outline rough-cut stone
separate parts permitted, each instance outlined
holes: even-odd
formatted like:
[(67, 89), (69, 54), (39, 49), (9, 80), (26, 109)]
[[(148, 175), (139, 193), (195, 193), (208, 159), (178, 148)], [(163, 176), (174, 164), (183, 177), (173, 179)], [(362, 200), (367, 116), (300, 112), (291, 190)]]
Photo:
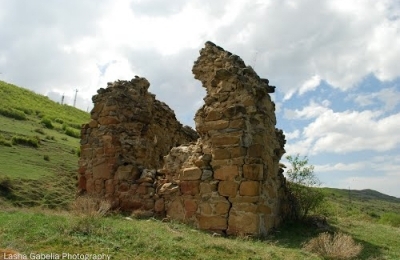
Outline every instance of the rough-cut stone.
[(78, 188), (81, 193), (96, 194), (112, 201), (113, 207), (123, 210), (133, 210), (190, 223), (200, 228), (220, 233), (237, 234), (263, 235), (276, 226), (293, 210), (288, 202), (289, 197), (279, 161), (284, 152), (285, 139), (282, 130), (276, 129), (275, 106), (269, 94), (276, 88), (269, 85), (269, 81), (258, 76), (251, 66), (246, 66), (241, 58), (208, 41), (194, 64), (192, 71), (196, 79), (200, 80), (206, 91), (205, 103), (196, 113), (194, 118), (197, 132), (189, 127), (181, 125), (176, 119), (174, 113), (166, 104), (155, 99), (155, 95), (148, 92), (149, 83), (145, 78), (136, 77), (130, 81), (118, 81), (108, 84), (107, 88), (98, 90), (98, 94), (93, 97), (94, 107), (91, 113), (91, 121), (81, 127), (81, 154), (78, 173)]

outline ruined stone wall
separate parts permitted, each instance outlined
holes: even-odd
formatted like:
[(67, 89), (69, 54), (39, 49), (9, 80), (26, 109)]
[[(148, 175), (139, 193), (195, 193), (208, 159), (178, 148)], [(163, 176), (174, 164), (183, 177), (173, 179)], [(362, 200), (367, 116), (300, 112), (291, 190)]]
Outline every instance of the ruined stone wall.
[(188, 128), (184, 128), (177, 122), (173, 113), (166, 105), (156, 100), (147, 91), (149, 83), (144, 78), (137, 78), (129, 82), (117, 82), (105, 89), (100, 89), (98, 95), (94, 97), (95, 106), (92, 112), (92, 121), (82, 129), (82, 142), (80, 166), (80, 189), (90, 194), (101, 194), (113, 201), (114, 205), (126, 210), (140, 209), (151, 215), (166, 216), (170, 218), (193, 224), (199, 228), (221, 233), (262, 235), (278, 225), (287, 213), (285, 203), (287, 195), (284, 178), (279, 167), (279, 161), (284, 152), (285, 139), (281, 130), (276, 129), (275, 107), (269, 95), (276, 88), (269, 85), (268, 80), (260, 78), (251, 67), (245, 65), (241, 58), (207, 41), (192, 69), (196, 79), (201, 81), (207, 93), (204, 99), (205, 103), (195, 114), (196, 129), (199, 136)]
[[(279, 172), (279, 161), (284, 152), (285, 139), (282, 132), (275, 128), (276, 121), (273, 102), (268, 94), (274, 91), (274, 87), (268, 85), (268, 79), (262, 79), (238, 57), (209, 42), (200, 52), (200, 56), (193, 67), (195, 78), (200, 80), (207, 93), (204, 106), (195, 114), (196, 128), (201, 138), (195, 145), (173, 149), (166, 159), (163, 171), (173, 182), (178, 183), (180, 188), (175, 196), (165, 197), (166, 213), (173, 218), (193, 223), (200, 228), (231, 234), (266, 234), (268, 230), (278, 225), (282, 218), (281, 201), (285, 196), (284, 181), (283, 175)], [(190, 153), (186, 158), (182, 155)]]
[(155, 170), (144, 170), (148, 169), (156, 169), (162, 166), (163, 156), (168, 153), (171, 148), (197, 139), (197, 133), (189, 127), (183, 127), (177, 120), (174, 113), (166, 104), (155, 99), (155, 95), (148, 92), (149, 82), (143, 78), (136, 77), (130, 81), (120, 81), (109, 83), (106, 89), (99, 89), (97, 95), (93, 96), (94, 107), (91, 113), (91, 121), (83, 126), (81, 133), (81, 157), (79, 163), (79, 187), (80, 191), (104, 196), (112, 201), (114, 207), (119, 207), (126, 210), (143, 207), (151, 210), (154, 206), (154, 199), (151, 195), (154, 191), (152, 180), (155, 175)]

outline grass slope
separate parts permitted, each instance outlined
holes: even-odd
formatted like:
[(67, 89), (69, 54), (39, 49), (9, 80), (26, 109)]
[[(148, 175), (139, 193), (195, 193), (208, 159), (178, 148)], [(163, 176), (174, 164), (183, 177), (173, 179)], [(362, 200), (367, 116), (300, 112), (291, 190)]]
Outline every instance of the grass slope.
[[(15, 205), (44, 206), (52, 207), (65, 206), (74, 196), (74, 187), (79, 149), (80, 125), (89, 121), (89, 114), (73, 107), (59, 104), (50, 100), (46, 97), (25, 89), (0, 81), (0, 196)], [(17, 140), (30, 140), (37, 143), (37, 147), (25, 144)], [(65, 188), (69, 189), (69, 193), (65, 192)]]

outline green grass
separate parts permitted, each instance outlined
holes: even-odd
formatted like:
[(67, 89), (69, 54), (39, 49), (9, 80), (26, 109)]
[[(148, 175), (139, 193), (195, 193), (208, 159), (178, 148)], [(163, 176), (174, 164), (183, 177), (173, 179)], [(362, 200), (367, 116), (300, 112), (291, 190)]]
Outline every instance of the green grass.
[(87, 122), (89, 118), (88, 113), (67, 105), (62, 105), (57, 103), (42, 95), (37, 94), (29, 90), (1, 81), (0, 82), (0, 94), (1, 100), (0, 105), (0, 109), (5, 110), (14, 110), (25, 111), (25, 114), (36, 115), (40, 117), (47, 117), (52, 120), (61, 119), (66, 123), (81, 125), (83, 122)]
[[(122, 215), (117, 214), (102, 218), (75, 214), (66, 210), (75, 197), (76, 185), (76, 175), (79, 150), (79, 129), (81, 124), (89, 121), (89, 114), (71, 107), (60, 105), (32, 92), (0, 81), (0, 109), (25, 114), (25, 120), (18, 120), (12, 116), (0, 115), (0, 248), (11, 248), (22, 253), (36, 252), (41, 253), (109, 253), (113, 259), (323, 259), (318, 256), (305, 251), (302, 245), (324, 231), (303, 223), (287, 223), (266, 238), (260, 239), (244, 237), (230, 238), (215, 236), (178, 223), (161, 221), (153, 219), (143, 220), (132, 219), (128, 220)], [(326, 197), (323, 208), (318, 209), (315, 213), (326, 216), (329, 224), (328, 231), (348, 234), (364, 247), (358, 259), (400, 259), (400, 230), (399, 226), (400, 200), (372, 190), (352, 191), (327, 188), (321, 188)], [(26, 139), (40, 137), (36, 148), (18, 144), (12, 144), (12, 139), (18, 136)]]
[(113, 259), (253, 259), (317, 259), (319, 258), (302, 250), (278, 246), (268, 241), (245, 238), (232, 238), (214, 237), (210, 234), (202, 232), (181, 224), (173, 223), (165, 223), (154, 219), (144, 220), (127, 220), (122, 216), (114, 216), (103, 218), (71, 215), (66, 213), (23, 211), (0, 212), (0, 247), (12, 248), (23, 253), (35, 252), (52, 253), (68, 252), (75, 253), (109, 253)]

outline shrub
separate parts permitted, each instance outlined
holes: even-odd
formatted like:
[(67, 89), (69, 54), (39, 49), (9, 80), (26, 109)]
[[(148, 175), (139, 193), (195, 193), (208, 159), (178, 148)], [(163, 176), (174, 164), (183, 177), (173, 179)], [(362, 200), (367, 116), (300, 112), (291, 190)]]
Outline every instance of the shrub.
[(400, 215), (397, 214), (392, 212), (387, 212), (389, 213), (384, 213), (381, 217), (379, 221), (379, 223), (386, 224), (395, 227), (400, 227)]
[(86, 196), (80, 196), (72, 203), (70, 207), (73, 212), (79, 215), (83, 215), (97, 217), (101, 217), (108, 213), (111, 208), (111, 203), (108, 201), (97, 197), (85, 195)]
[(335, 233), (333, 236), (326, 232), (321, 234), (317, 237), (312, 239), (302, 247), (306, 250), (315, 253), (325, 258), (332, 259), (348, 259), (353, 258), (359, 255), (362, 250), (362, 246), (354, 241), (351, 236), (345, 234), (339, 233)]
[(25, 113), (19, 110), (11, 108), (0, 108), (0, 114), (7, 117), (19, 120), (26, 120), (26, 116)]
[(0, 145), (1, 145), (5, 146), (10, 147), (12, 146), (11, 142), (6, 140), (3, 135), (0, 134)]
[(286, 157), (291, 164), (291, 168), (287, 171), (288, 185), (289, 190), (294, 197), (296, 201), (295, 210), (295, 214), (297, 219), (305, 219), (310, 211), (314, 210), (321, 205), (325, 197), (323, 192), (314, 187), (321, 185), (314, 173), (314, 166), (312, 165), (308, 166), (308, 158), (304, 157), (300, 160), (298, 153), (295, 157), (289, 156)]
[(28, 115), (32, 115), (33, 113), (32, 109), (25, 108), (21, 107), (17, 107), (15, 108), (23, 112)]
[(10, 178), (6, 176), (0, 176), (0, 195), (5, 196), (9, 195), (12, 189), (12, 184)]
[(80, 132), (73, 129), (69, 127), (68, 126), (65, 130), (65, 134), (72, 137), (76, 138), (80, 138)]
[(38, 148), (39, 144), (38, 138), (34, 137), (27, 137), (17, 136), (13, 136), (12, 139), (12, 144), (15, 145), (19, 144), (21, 145), (30, 146), (36, 148)]
[(42, 130), (44, 129), (38, 128), (37, 127), (34, 131), (40, 134), (44, 135), (46, 133)]
[(45, 127), (49, 129), (53, 129), (55, 127), (52, 125), (52, 121), (48, 118), (44, 117), (41, 119), (41, 124), (45, 126)]
[(57, 118), (54, 120), (56, 123), (63, 124), (64, 122), (64, 120), (62, 119)]
[(44, 155), (44, 160), (46, 161), (50, 161), (49, 155)]

